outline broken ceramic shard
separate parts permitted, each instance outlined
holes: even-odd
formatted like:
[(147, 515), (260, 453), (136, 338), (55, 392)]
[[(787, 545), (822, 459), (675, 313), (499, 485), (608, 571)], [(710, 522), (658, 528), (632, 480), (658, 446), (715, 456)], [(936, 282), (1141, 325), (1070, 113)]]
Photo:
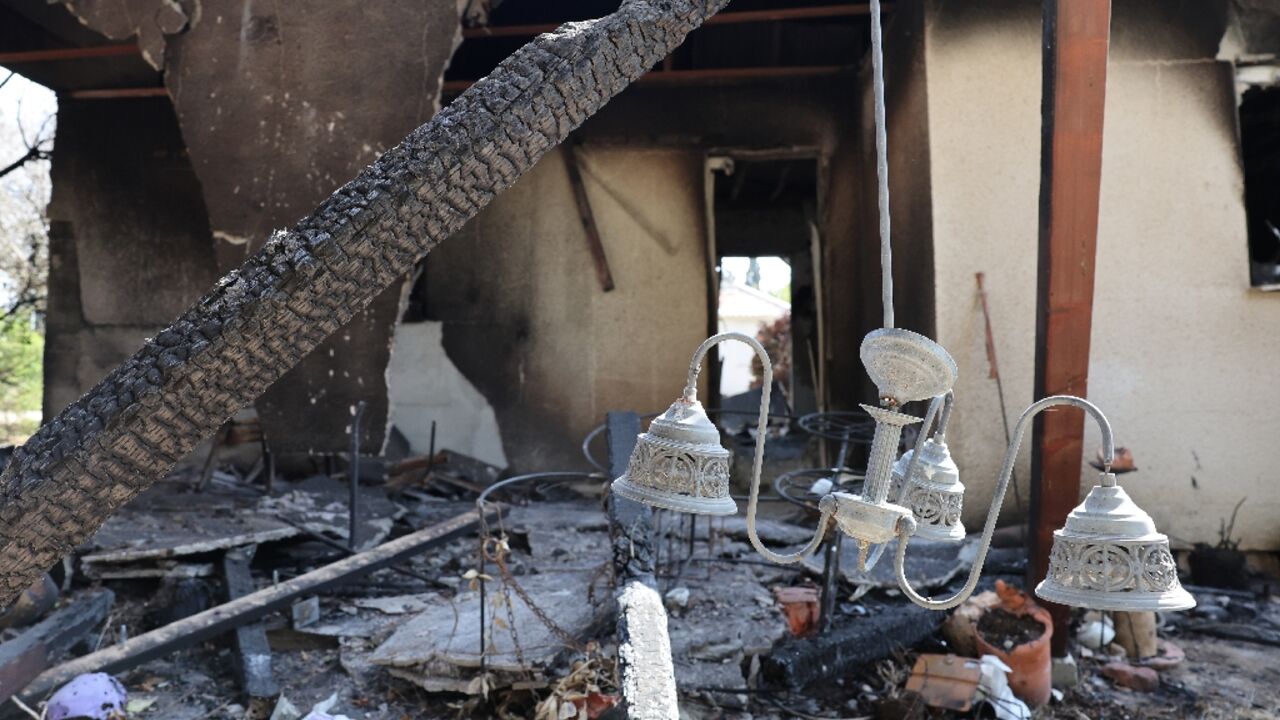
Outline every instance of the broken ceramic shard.
[(53, 695), (48, 704), (47, 715), (48, 720), (121, 720), (126, 717), (127, 692), (121, 683), (113, 677), (105, 673), (91, 673), (78, 676), (65, 685)]

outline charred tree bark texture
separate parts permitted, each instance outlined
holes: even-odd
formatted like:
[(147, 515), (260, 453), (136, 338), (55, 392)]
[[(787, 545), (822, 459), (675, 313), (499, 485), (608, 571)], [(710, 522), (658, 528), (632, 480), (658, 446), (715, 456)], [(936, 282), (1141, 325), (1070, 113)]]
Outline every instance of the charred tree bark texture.
[(600, 20), (570, 24), (532, 41), (332, 196), (290, 230), (275, 233), (263, 248), (92, 390), (39, 430), (15, 455), (0, 477), (0, 607), (10, 602), (44, 570), (94, 532), (109, 515), (155, 481), (237, 409), (250, 402), (442, 240), (449, 236), (606, 102), (660, 60), (728, 0), (627, 0), (617, 12)]

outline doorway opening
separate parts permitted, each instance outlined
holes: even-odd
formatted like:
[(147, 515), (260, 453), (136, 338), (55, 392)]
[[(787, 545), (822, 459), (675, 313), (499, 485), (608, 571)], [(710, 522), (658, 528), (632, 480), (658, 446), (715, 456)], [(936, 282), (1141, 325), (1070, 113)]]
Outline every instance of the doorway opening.
[[(737, 151), (711, 157), (708, 163), (708, 205), (713, 232), (709, 257), (714, 263), (712, 310), (717, 332), (736, 331), (758, 338), (767, 349), (774, 363), (772, 412), (799, 415), (819, 411), (822, 385), (821, 357), (820, 276), (821, 240), (817, 223), (819, 200), (819, 157), (815, 152)], [(739, 343), (721, 343), (711, 390), (723, 408), (753, 410), (758, 407), (761, 377), (760, 365), (749, 348)]]

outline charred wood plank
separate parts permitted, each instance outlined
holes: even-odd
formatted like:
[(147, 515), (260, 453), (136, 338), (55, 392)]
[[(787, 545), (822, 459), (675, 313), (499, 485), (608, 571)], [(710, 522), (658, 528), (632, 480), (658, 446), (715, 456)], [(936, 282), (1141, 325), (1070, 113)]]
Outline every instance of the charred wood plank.
[(573, 143), (567, 143), (563, 146), (564, 160), (578, 211), (597, 276), (603, 292), (611, 292), (615, 286), (592, 207), (582, 177), (577, 153)]
[(57, 611), (19, 636), (0, 645), (0, 703), (3, 703), (47, 669), (61, 655), (91, 635), (105, 620), (113, 604), (114, 596), (110, 590), (102, 589)]
[(946, 614), (928, 611), (913, 605), (899, 605), (885, 608), (864, 617), (845, 617), (834, 627), (816, 636), (800, 638), (789, 636), (775, 645), (770, 655), (762, 660), (761, 671), (765, 684), (770, 687), (797, 690), (816, 683), (847, 675), (850, 671), (888, 657), (900, 649), (913, 647), (934, 633), (940, 625)]
[[(234, 648), (233, 663), (237, 682), (250, 704), (272, 699), (279, 695), (280, 689), (273, 675), (271, 650), (264, 627), (260, 624), (238, 626), (234, 631), (233, 644)], [(222, 568), (228, 602), (251, 595), (256, 591), (250, 568), (252, 551), (244, 549), (236, 549), (227, 552), (223, 557)]]
[(1201, 622), (1189, 624), (1185, 626), (1188, 631), (1218, 638), (1280, 647), (1280, 628), (1270, 627), (1260, 622), (1255, 622), (1250, 624), (1236, 623), (1226, 623)]
[(407, 274), (429, 251), (460, 228), (603, 105), (660, 61), (729, 0), (626, 0), (615, 13), (538, 36), (337, 191), (292, 228), (275, 233), (263, 248), (86, 394), (41, 428), (15, 455), (0, 477), (0, 604), (6, 604), (97, 529), (106, 518), (157, 480), (234, 412), (248, 404), (389, 286)]
[[(133, 638), (125, 642), (76, 659), (42, 673), (23, 693), (24, 697), (34, 701), (78, 675), (91, 672), (118, 673), (175, 651), (218, 636), (290, 605), (296, 599), (360, 578), (374, 571), (402, 561), (429, 548), (441, 545), (472, 530), (480, 522), (479, 512), (472, 510), (442, 522), (272, 586), (249, 594), (190, 617)], [(494, 509), (485, 514), (487, 522), (496, 522), (500, 509)]]

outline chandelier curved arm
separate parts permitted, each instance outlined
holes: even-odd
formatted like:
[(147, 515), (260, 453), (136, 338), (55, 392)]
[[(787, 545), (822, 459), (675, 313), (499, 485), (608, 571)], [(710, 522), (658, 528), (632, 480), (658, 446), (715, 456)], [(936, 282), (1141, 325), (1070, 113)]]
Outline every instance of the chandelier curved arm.
[(729, 340), (736, 340), (749, 346), (761, 361), (762, 372), (761, 402), (758, 420), (751, 486), (746, 518), (748, 538), (755, 550), (767, 559), (778, 564), (792, 564), (815, 552), (825, 535), (831, 519), (830, 513), (823, 513), (814, 536), (807, 545), (798, 552), (787, 554), (778, 554), (765, 547), (758, 537), (755, 525), (765, 440), (772, 385), (772, 364), (767, 352), (758, 340), (742, 333), (729, 332), (718, 334), (708, 338), (696, 350), (691, 360), (683, 398), (689, 402), (696, 401), (697, 383), (703, 361), (706, 355), (713, 346)]
[(1104, 477), (1109, 476), (1111, 464), (1114, 460), (1114, 441), (1111, 426), (1101, 411), (1094, 405), (1083, 398), (1063, 395), (1045, 398), (1031, 405), (1020, 417), (1005, 457), (998, 483), (988, 514), (978, 552), (973, 562), (968, 580), (963, 588), (950, 598), (936, 600), (919, 595), (911, 586), (905, 574), (905, 556), (910, 537), (914, 530), (914, 523), (904, 523), (905, 527), (899, 528), (896, 558), (896, 572), (899, 585), (905, 596), (917, 605), (930, 610), (947, 610), (959, 605), (969, 598), (976, 587), (988, 552), (1000, 509), (1004, 499), (1023, 435), (1029, 421), (1042, 411), (1052, 407), (1068, 405), (1083, 409), (1097, 422), (1102, 433)]

